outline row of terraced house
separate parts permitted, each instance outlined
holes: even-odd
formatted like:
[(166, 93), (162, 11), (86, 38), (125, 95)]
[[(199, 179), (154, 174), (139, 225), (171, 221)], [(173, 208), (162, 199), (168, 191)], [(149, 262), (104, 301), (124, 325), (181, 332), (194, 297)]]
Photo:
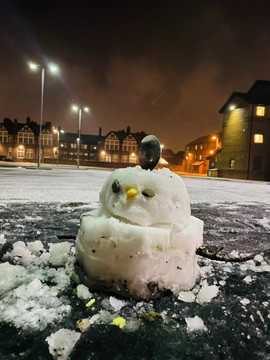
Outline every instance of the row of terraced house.
[[(102, 135), (102, 130), (100, 127), (98, 135), (91, 135), (81, 134), (79, 143), (77, 134), (73, 133), (67, 133), (58, 128), (54, 128), (51, 123), (47, 122), (42, 126), (41, 135), (41, 162), (46, 163), (77, 164), (78, 158), (78, 144), (80, 148), (79, 159), (81, 165), (96, 166), (117, 167), (125, 166), (139, 163), (138, 152), (139, 145), (142, 139), (146, 136), (145, 132), (140, 132), (132, 133), (129, 125), (126, 130), (111, 131), (105, 136)], [(37, 162), (38, 158), (40, 126), (27, 117), (25, 123), (20, 123), (16, 120), (5, 119), (0, 125), (0, 160), (14, 161)], [(170, 163), (182, 165), (184, 151), (174, 154), (170, 149), (164, 150), (164, 157), (169, 159)]]

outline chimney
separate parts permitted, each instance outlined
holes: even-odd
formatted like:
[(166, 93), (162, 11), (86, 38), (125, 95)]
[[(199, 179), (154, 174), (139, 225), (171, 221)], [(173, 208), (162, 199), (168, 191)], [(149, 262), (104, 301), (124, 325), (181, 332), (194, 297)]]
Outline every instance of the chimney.
[(126, 133), (129, 134), (130, 134), (130, 126), (127, 126), (127, 128)]
[(99, 136), (102, 136), (102, 127), (99, 127)]

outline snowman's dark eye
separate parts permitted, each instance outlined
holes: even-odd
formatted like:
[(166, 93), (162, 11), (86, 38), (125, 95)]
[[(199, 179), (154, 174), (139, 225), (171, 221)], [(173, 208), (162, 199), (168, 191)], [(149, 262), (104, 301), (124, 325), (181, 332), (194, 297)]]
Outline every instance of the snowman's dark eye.
[(112, 183), (112, 190), (114, 193), (118, 193), (120, 190), (120, 185), (118, 181), (117, 180), (113, 180), (115, 181)]
[(148, 198), (153, 197), (155, 196), (155, 192), (153, 190), (149, 189), (146, 189), (142, 191), (142, 194), (146, 197)]

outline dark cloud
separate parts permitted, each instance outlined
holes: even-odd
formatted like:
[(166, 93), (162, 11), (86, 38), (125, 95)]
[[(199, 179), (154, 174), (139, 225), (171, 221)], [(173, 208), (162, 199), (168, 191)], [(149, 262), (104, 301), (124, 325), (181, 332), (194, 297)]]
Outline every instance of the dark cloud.
[(0, 86), (0, 118), (9, 117), (23, 120), (28, 114), (35, 120), (39, 120), (40, 75), (30, 73), (25, 64), (30, 59), (47, 62), (50, 58), (61, 66), (61, 78), (46, 76), (45, 109), (45, 120), (58, 124), (68, 131), (77, 131), (77, 117), (70, 112), (70, 103), (74, 101), (89, 105), (93, 114), (83, 118), (83, 131), (97, 133), (99, 125), (107, 132), (112, 129), (120, 129), (130, 125), (132, 130), (153, 133), (159, 137), (164, 144), (176, 150), (183, 149), (184, 144), (196, 137), (220, 130), (222, 120), (218, 111), (233, 90), (246, 91), (257, 78), (270, 79), (268, 38), (270, 30), (269, 15), (270, 4), (264, 1), (193, 1), (189, 2), (177, 1), (117, 2), (89, 1), (46, 1), (41, 3), (26, 0), (1, 2), (0, 21), (0, 60), (2, 72)]

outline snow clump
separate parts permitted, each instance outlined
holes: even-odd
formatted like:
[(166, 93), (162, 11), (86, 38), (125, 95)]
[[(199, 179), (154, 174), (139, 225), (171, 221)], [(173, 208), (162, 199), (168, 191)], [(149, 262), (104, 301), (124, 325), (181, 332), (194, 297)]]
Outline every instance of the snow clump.
[(1, 234), (0, 237), (0, 245), (4, 245), (6, 242), (6, 240), (4, 234)]
[(90, 299), (92, 295), (89, 291), (89, 290), (85, 285), (81, 284), (77, 286), (77, 297), (81, 299), (82, 300), (86, 300)]
[(194, 317), (189, 317), (185, 318), (185, 320), (187, 324), (187, 330), (188, 332), (199, 331), (205, 331), (207, 330), (206, 326), (205, 326), (203, 321), (200, 317), (196, 316)]
[(81, 334), (75, 331), (63, 328), (47, 337), (46, 340), (48, 343), (49, 347), (49, 351), (55, 360), (57, 359), (62, 360), (67, 360), (74, 347), (76, 343), (80, 338)]
[(71, 244), (68, 242), (62, 242), (60, 243), (52, 244), (50, 247), (49, 251), (50, 255), (49, 261), (52, 265), (56, 266), (60, 266), (65, 265), (68, 261), (68, 255), (70, 251)]
[(200, 304), (207, 303), (211, 301), (212, 299), (218, 295), (219, 287), (215, 285), (210, 286), (206, 285), (207, 286), (203, 286), (198, 293), (196, 301)]
[(194, 302), (195, 300), (195, 294), (191, 291), (183, 291), (179, 293), (178, 299), (184, 302)]

